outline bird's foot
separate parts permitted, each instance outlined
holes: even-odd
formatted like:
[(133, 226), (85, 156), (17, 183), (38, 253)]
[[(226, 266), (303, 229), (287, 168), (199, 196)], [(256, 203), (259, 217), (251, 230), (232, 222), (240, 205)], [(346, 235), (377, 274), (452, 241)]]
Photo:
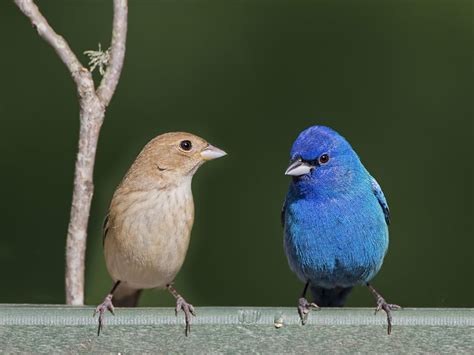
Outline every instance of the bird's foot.
[(306, 323), (309, 312), (314, 309), (319, 309), (319, 306), (314, 303), (309, 303), (306, 298), (302, 297), (301, 297), (298, 302), (298, 313), (300, 317), (302, 325), (305, 325)]
[(102, 329), (103, 329), (105, 322), (105, 314), (107, 310), (111, 312), (114, 316), (114, 307), (112, 301), (112, 294), (109, 294), (100, 305), (97, 306), (94, 312), (93, 316), (95, 317), (96, 314), (99, 314), (97, 335), (99, 336)]
[(387, 334), (389, 335), (391, 334), (392, 326), (392, 320), (391, 311), (400, 309), (402, 308), (398, 305), (394, 304), (388, 304), (385, 300), (384, 298), (379, 295), (377, 298), (377, 306), (374, 314), (376, 314), (381, 310), (382, 310), (386, 313), (387, 317)]
[(184, 312), (185, 318), (186, 327), (185, 328), (185, 335), (188, 336), (190, 332), (191, 316), (196, 316), (196, 314), (193, 305), (186, 302), (184, 298), (182, 296), (178, 296), (176, 300), (176, 305), (175, 312), (176, 316), (178, 316), (178, 312), (182, 310)]

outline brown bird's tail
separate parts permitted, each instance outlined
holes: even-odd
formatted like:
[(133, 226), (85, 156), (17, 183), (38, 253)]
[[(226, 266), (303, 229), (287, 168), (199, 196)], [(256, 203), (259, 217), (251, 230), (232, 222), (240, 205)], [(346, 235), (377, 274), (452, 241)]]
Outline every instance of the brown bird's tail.
[(143, 289), (136, 289), (128, 287), (122, 283), (118, 287), (113, 294), (113, 302), (114, 306), (121, 307), (137, 307), (138, 303), (142, 290)]

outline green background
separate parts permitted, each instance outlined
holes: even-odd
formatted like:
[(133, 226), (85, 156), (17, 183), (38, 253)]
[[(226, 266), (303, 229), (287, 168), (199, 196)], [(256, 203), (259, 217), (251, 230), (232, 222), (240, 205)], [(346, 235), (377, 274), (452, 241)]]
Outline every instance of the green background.
[[(106, 117), (99, 143), (95, 174), (95, 193), (91, 213), (87, 254), (86, 303), (97, 304), (112, 286), (102, 256), (101, 226), (112, 193), (138, 152), (150, 138), (167, 131), (184, 130), (201, 136), (229, 153), (229, 157), (204, 165), (194, 178), (193, 189), (196, 207), (196, 218), (188, 257), (174, 284), (193, 305), (250, 305), (261, 306), (294, 305), (303, 286), (289, 270), (283, 250), (279, 214), (289, 181), (284, 175), (290, 147), (299, 132), (312, 124), (326, 124), (337, 130), (349, 140), (383, 188), (392, 210), (391, 245), (383, 267), (373, 283), (388, 300), (405, 306), (474, 306), (473, 261), (474, 240), (473, 235), (473, 1), (358, 1), (344, 0), (308, 1), (157, 1), (131, 0), (130, 5), (128, 46), (122, 77)], [(78, 106), (75, 87), (67, 71), (52, 49), (38, 37), (29, 22), (10, 1), (0, 1), (1, 70), (0, 93), (1, 222), (0, 255), (1, 302), (64, 303), (64, 253), (78, 132)], [(57, 32), (64, 36), (83, 63), (87, 63), (82, 51), (109, 44), (112, 15), (111, 0), (37, 1), (41, 9)], [(141, 305), (173, 305), (172, 297), (162, 291), (146, 291)], [(375, 303), (367, 290), (359, 286), (347, 303), (353, 306), (369, 306)]]

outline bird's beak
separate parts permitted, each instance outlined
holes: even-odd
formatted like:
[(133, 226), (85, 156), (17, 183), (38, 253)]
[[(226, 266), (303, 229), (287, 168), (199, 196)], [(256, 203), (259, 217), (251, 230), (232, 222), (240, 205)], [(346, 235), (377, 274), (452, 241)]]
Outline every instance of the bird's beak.
[(292, 162), (291, 162), (289, 166), (285, 172), (285, 175), (290, 176), (301, 176), (309, 173), (314, 167), (308, 163), (303, 161), (299, 159)]
[(205, 149), (201, 151), (200, 155), (203, 160), (207, 161), (219, 158), (224, 156), (228, 154), (224, 151), (218, 148), (211, 145), (208, 145)]

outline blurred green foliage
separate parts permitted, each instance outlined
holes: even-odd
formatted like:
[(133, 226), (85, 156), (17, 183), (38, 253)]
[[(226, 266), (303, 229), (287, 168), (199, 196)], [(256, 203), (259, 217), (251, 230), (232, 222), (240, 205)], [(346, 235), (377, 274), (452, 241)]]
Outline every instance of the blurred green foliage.
[[(182, 129), (199, 135), (230, 153), (227, 158), (207, 164), (196, 174), (193, 185), (197, 216), (187, 259), (175, 285), (194, 305), (248, 305), (261, 306), (294, 305), (303, 286), (289, 270), (283, 251), (279, 213), (289, 180), (283, 175), (292, 141), (301, 130), (313, 124), (326, 124), (336, 129), (351, 142), (372, 174), (381, 183), (392, 210), (391, 245), (383, 268), (373, 282), (389, 301), (408, 306), (474, 306), (473, 265), (473, 58), (473, 1), (414, 1), (324, 0), (312, 1), (130, 0), (128, 47), (123, 74), (102, 130), (95, 171), (95, 194), (91, 213), (88, 244), (86, 302), (97, 304), (112, 286), (102, 256), (101, 225), (114, 189), (143, 145), (156, 134)], [(9, 0), (0, 2), (1, 69), (0, 112), (2, 173), (0, 179), (2, 235), (0, 239), (0, 302), (64, 303), (64, 249), (69, 213), (78, 130), (78, 105), (73, 81), (53, 50), (36, 35), (29, 22)], [(86, 64), (82, 51), (109, 44), (113, 8), (109, 0), (37, 1), (41, 9), (54, 28), (67, 39), (75, 52)], [(146, 291), (141, 305), (172, 305), (173, 299), (163, 292)], [(368, 291), (359, 287), (349, 300), (349, 306), (372, 305), (374, 301)]]

